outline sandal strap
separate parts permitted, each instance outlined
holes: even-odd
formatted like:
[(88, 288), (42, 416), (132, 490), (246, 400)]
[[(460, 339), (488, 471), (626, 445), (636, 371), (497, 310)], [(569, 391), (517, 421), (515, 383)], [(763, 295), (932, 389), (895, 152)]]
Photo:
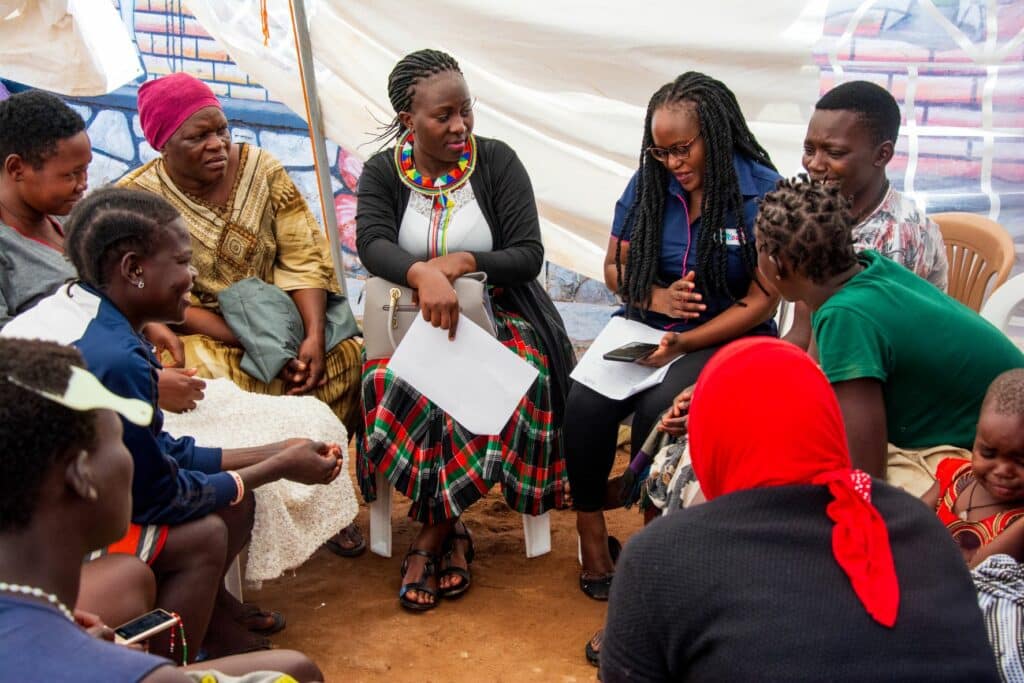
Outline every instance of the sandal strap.
[(404, 576), (408, 569), (408, 563), (411, 556), (421, 556), (427, 558), (425, 562), (421, 582), (434, 574), (439, 560), (437, 555), (426, 550), (415, 548), (410, 548), (406, 554), (401, 567), (401, 574)]
[[(464, 555), (467, 565), (472, 563), (475, 556), (475, 549), (472, 536), (470, 534), (468, 528), (465, 523), (460, 521), (455, 525), (453, 525), (452, 530), (448, 535), (445, 541), (445, 556), (450, 557), (454, 552), (454, 545), (456, 540), (463, 540), (467, 542), (467, 548)], [(458, 531), (458, 524), (461, 524), (463, 531)]]

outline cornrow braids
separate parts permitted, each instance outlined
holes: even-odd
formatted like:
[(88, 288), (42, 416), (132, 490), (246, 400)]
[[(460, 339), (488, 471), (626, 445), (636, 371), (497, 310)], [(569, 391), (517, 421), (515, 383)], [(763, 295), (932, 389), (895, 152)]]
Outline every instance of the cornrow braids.
[(755, 224), (759, 246), (771, 257), (784, 257), (795, 270), (818, 285), (856, 265), (852, 231), (854, 224), (851, 216), (849, 199), (843, 196), (838, 186), (810, 180), (805, 173), (795, 178), (779, 180), (775, 190), (766, 194), (761, 202)]
[(381, 128), (381, 133), (373, 140), (382, 142), (382, 146), (386, 146), (400, 136), (406, 130), (399, 118), (399, 113), (411, 111), (416, 84), (421, 80), (426, 79), (438, 73), (453, 71), (462, 74), (458, 62), (450, 55), (441, 51), (430, 49), (424, 49), (406, 55), (394, 67), (388, 77), (388, 96), (395, 114), (394, 118)]
[(710, 292), (723, 294), (736, 301), (727, 284), (727, 243), (725, 230), (735, 222), (744, 266), (756, 282), (756, 252), (743, 227), (743, 200), (733, 162), (734, 153), (738, 153), (774, 170), (769, 154), (758, 142), (746, 123), (735, 95), (721, 82), (700, 72), (686, 72), (654, 93), (648, 105), (640, 154), (640, 168), (634, 200), (626, 216), (625, 225), (631, 227), (629, 257), (624, 269), (621, 257), (622, 237), (617, 241), (616, 266), (620, 284), (620, 292), (630, 310), (637, 306), (645, 313), (657, 277), (668, 172), (662, 163), (650, 158), (647, 149), (653, 145), (652, 122), (654, 114), (660, 108), (689, 102), (694, 105), (705, 147), (704, 185), (701, 212), (703, 227), (697, 241), (697, 275)]
[(77, 204), (72, 211), (65, 226), (66, 236), (65, 251), (78, 273), (78, 280), (101, 290), (108, 285), (111, 267), (127, 252), (134, 251), (144, 257), (150, 255), (167, 226), (181, 215), (163, 197), (147, 192), (112, 187), (98, 190)]

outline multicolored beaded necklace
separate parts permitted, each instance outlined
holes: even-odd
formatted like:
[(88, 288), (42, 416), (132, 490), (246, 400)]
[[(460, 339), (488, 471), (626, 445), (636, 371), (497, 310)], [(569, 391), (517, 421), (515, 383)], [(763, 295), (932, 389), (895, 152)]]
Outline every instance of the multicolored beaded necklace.
[(412, 190), (433, 198), (433, 203), (428, 238), (429, 258), (447, 254), (447, 231), (456, 206), (452, 193), (467, 183), (476, 166), (477, 150), (474, 136), (468, 136), (466, 147), (456, 165), (451, 171), (442, 176), (435, 178), (424, 175), (415, 168), (413, 153), (414, 137), (412, 131), (407, 131), (398, 140), (395, 149), (395, 164), (402, 182)]

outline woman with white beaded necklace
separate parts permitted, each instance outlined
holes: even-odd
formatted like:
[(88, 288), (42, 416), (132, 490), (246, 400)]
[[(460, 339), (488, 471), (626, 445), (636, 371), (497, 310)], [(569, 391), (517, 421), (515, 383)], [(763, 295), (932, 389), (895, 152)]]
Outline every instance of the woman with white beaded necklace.
[[(120, 398), (107, 390), (86, 370), (78, 350), (47, 342), (0, 338), (0, 493), (0, 680), (91, 681), (190, 681), (183, 673), (214, 670), (209, 680), (222, 680), (220, 674), (243, 675), (255, 671), (285, 671), (299, 680), (322, 680), (317, 666), (299, 652), (278, 650), (211, 660), (178, 670), (168, 660), (111, 643), (113, 631), (90, 615), (70, 612), (78, 595), (83, 556), (123, 536), (131, 515), (132, 458), (122, 442), (122, 426), (118, 414), (134, 424), (149, 424), (153, 409), (144, 401)], [(292, 677), (273, 674), (260, 681), (292, 681)], [(179, 651), (184, 652), (186, 644), (179, 639)]]

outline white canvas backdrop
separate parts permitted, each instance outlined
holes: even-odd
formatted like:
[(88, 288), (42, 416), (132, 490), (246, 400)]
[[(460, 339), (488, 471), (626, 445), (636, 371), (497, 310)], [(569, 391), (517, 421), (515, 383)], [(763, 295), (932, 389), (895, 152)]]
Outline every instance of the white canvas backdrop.
[(70, 96), (89, 96), (107, 94), (143, 74), (140, 61), (131, 37), (119, 14), (109, 0), (0, 0), (0, 76), (35, 87)]
[[(812, 61), (812, 48), (821, 35), (826, 0), (778, 0), (768, 3), (722, 0), (712, 3), (666, 0), (623, 3), (619, 0), (522, 0), (513, 3), (472, 0), (435, 0), (431, 2), (306, 0), (313, 50), (327, 137), (365, 158), (378, 148), (368, 143), (378, 125), (393, 115), (386, 96), (387, 73), (404, 54), (427, 46), (444, 50), (457, 57), (476, 101), (476, 133), (505, 140), (517, 151), (532, 177), (540, 211), (549, 260), (599, 279), (613, 205), (637, 165), (646, 102), (655, 89), (687, 69), (702, 70), (726, 82), (737, 95), (750, 124), (783, 173), (799, 171), (799, 144), (818, 91), (818, 70)], [(265, 47), (258, 4), (249, 0), (188, 0), (188, 7), (245, 72), (300, 115), (305, 112), (287, 0), (268, 0), (270, 39)]]

